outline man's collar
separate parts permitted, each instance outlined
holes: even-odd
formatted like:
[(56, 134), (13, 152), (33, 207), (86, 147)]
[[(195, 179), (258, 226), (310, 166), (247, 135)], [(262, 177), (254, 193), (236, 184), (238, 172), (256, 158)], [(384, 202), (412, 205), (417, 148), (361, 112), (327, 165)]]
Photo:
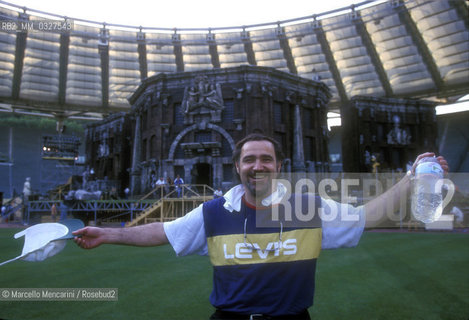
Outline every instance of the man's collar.
[[(244, 187), (240, 184), (230, 189), (224, 196), (225, 200), (224, 207), (227, 210), (231, 212), (235, 211), (240, 213), (241, 208), (242, 198), (245, 193)], [(277, 190), (267, 197), (261, 201), (263, 206), (267, 206), (274, 205), (280, 203), (283, 198), (287, 193), (287, 189), (282, 183), (277, 183)]]

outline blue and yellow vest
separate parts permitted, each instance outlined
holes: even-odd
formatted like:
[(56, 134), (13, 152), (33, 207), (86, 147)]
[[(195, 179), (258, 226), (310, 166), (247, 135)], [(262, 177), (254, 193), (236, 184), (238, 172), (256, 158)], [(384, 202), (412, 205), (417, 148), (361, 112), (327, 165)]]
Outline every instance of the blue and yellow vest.
[[(260, 313), (273, 316), (280, 315), (296, 314), (313, 305), (316, 263), (321, 247), (321, 224), (317, 213), (321, 202), (319, 197), (315, 197), (314, 206), (315, 213), (312, 221), (304, 223), (296, 219), (294, 202), (291, 200), (293, 211), (293, 221), (282, 225), (276, 220), (267, 226), (258, 222), (271, 215), (271, 208), (255, 209), (243, 201), (240, 212), (230, 212), (223, 207), (225, 199), (221, 198), (205, 203), (203, 207), (204, 222), (210, 259), (214, 269), (213, 276), (213, 290), (209, 301), (218, 309), (245, 314)], [(279, 218), (283, 217), (283, 206), (279, 205)], [(300, 202), (305, 209), (306, 196)], [(244, 235), (246, 222), (246, 238)]]

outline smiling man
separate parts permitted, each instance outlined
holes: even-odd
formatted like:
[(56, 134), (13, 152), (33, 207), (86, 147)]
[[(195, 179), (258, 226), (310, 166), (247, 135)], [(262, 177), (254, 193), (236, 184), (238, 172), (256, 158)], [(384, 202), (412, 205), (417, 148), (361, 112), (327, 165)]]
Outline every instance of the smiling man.
[[(388, 191), (363, 206), (354, 207), (310, 194), (300, 194), (299, 201), (293, 201), (283, 184), (274, 179), (281, 170), (283, 155), (278, 143), (269, 137), (259, 134), (252, 134), (237, 143), (233, 156), (234, 167), (241, 183), (231, 189), (222, 197), (204, 203), (181, 218), (170, 222), (149, 224), (132, 228), (110, 229), (87, 227), (75, 232), (77, 245), (90, 250), (104, 243), (140, 246), (154, 246), (169, 243), (178, 256), (193, 254), (209, 255), (213, 268), (213, 290), (209, 300), (216, 309), (210, 319), (310, 319), (308, 308), (313, 305), (316, 263), (320, 250), (356, 246), (365, 227), (380, 223), (376, 217), (379, 207), (389, 202), (397, 203), (409, 186), (409, 176), (405, 177)], [(308, 222), (293, 215), (292, 221), (272, 219), (273, 208), (278, 209), (279, 216), (286, 217), (286, 207), (315, 212)], [(334, 207), (339, 211), (336, 219), (320, 219), (319, 210), (327, 217)], [(447, 164), (443, 157), (437, 158), (446, 172)], [(346, 221), (340, 218), (346, 209), (348, 217), (354, 217)], [(418, 156), (415, 164), (423, 157), (433, 154), (428, 153)]]
[(238, 177), (246, 191), (245, 194), (246, 201), (253, 204), (258, 204), (273, 191), (272, 180), (273, 174), (280, 172), (283, 155), (277, 142), (263, 135), (251, 135), (237, 143), (243, 148), (236, 148), (233, 157), (234, 163)]

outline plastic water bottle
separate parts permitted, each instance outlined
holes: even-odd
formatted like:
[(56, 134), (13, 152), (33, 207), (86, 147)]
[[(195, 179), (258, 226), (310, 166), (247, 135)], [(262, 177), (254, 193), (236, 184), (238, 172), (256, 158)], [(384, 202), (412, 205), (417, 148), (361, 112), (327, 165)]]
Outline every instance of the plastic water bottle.
[(437, 182), (441, 179), (443, 179), (443, 170), (435, 157), (427, 157), (420, 160), (415, 170), (415, 177), (413, 184), (411, 208), (414, 218), (424, 223), (430, 223), (439, 219), (443, 210), (442, 192), (441, 188), (442, 184)]

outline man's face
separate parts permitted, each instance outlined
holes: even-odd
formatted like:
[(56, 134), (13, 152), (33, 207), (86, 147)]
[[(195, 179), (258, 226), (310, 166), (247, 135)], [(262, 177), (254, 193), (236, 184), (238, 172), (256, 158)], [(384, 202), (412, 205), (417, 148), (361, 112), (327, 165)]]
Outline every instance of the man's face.
[(272, 191), (272, 178), (280, 171), (281, 163), (277, 161), (273, 144), (269, 141), (263, 140), (261, 141), (249, 141), (244, 144), (241, 150), (240, 159), (236, 164), (236, 168), (246, 192), (252, 197), (259, 197), (263, 198), (269, 195)]

